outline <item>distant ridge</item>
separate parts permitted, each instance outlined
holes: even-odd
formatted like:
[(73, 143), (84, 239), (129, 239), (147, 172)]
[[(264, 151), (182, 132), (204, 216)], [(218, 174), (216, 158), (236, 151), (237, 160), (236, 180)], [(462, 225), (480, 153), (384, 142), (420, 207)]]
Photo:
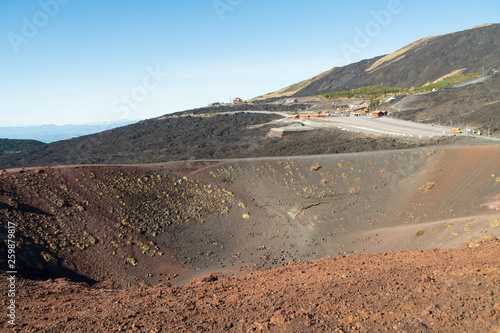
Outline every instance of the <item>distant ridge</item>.
[(273, 93), (266, 94), (255, 99), (278, 97), (302, 97), (358, 88), (378, 84), (403, 88), (419, 87), (459, 71), (464, 74), (471, 73), (481, 73), (484, 66), (487, 73), (500, 68), (500, 54), (498, 45), (500, 45), (500, 24), (484, 24), (461, 31), (423, 38), (399, 49), (393, 53), (357, 62), (346, 66), (334, 68), (315, 77), (290, 86)]

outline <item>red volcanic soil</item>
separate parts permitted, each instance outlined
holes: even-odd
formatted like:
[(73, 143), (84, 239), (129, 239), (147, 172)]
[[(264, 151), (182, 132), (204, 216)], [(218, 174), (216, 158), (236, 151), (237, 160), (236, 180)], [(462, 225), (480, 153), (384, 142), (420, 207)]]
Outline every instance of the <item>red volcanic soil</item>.
[[(27, 332), (262, 332), (500, 332), (500, 242), (490, 237), (485, 244), (469, 243), (472, 248), (466, 247), (450, 250), (414, 251), (367, 254), (327, 259), (306, 263), (294, 263), (263, 272), (227, 279), (210, 276), (182, 287), (136, 285), (130, 288), (110, 289), (71, 282), (65, 279), (42, 281), (17, 280), (16, 327), (12, 330), (3, 315), (0, 324), (4, 331)], [(2, 309), (6, 308), (8, 299), (2, 298)], [(4, 273), (1, 278), (4, 291), (6, 278)]]
[[(495, 238), (500, 236), (500, 144), (419, 148), (403, 150), (329, 155), (180, 162), (160, 164), (115, 166), (107, 165), (6, 170), (0, 172), (0, 234), (7, 235), (6, 222), (12, 222), (16, 227), (17, 310), (19, 331), (39, 331), (239, 331), (336, 332), (393, 330), (401, 332), (498, 332), (499, 306), (499, 245)], [(490, 243), (476, 248), (463, 247), (467, 242), (480, 240), (489, 235)], [(0, 258), (7, 258), (7, 246), (1, 246)], [(4, 315), (2, 327), (9, 327)], [(2, 298), (5, 309), (8, 299)]]

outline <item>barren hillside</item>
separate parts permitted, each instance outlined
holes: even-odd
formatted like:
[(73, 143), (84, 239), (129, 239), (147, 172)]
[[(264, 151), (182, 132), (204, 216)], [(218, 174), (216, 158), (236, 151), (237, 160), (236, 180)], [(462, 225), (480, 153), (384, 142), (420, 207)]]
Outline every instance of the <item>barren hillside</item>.
[(317, 130), (307, 133), (300, 133), (286, 138), (275, 138), (267, 136), (271, 128), (284, 125), (271, 122), (284, 116), (274, 114), (238, 112), (208, 116), (170, 117), (146, 120), (138, 123), (91, 135), (52, 143), (39, 148), (7, 156), (0, 157), (0, 168), (89, 164), (127, 164), (160, 163), (184, 160), (216, 159), (324, 154), (410, 148), (414, 147), (455, 143), (460, 140), (456, 138), (442, 138), (426, 140), (407, 140), (389, 137), (376, 137), (337, 130)]
[(444, 125), (453, 125), (461, 128), (469, 126), (474, 129), (480, 130), (484, 133), (487, 133), (488, 129), (493, 133), (500, 131), (500, 97), (497, 95), (500, 88), (500, 75), (497, 74), (478, 79), (468, 81), (440, 89), (436, 92), (424, 94), (411, 95), (399, 98), (395, 101), (380, 107), (390, 110), (392, 115), (398, 118), (415, 121), (429, 122), (437, 124), (440, 122)]
[[(462, 73), (480, 73), (483, 66), (489, 74), (499, 70), (500, 64), (498, 49), (500, 42), (500, 24), (490, 24), (461, 31), (442, 35), (423, 38), (408, 45), (390, 54), (369, 59), (341, 67), (337, 67), (314, 78), (302, 82), (305, 86), (299, 84), (293, 85), (269, 96), (279, 95), (284, 96), (307, 96), (363, 87), (379, 84), (403, 88), (419, 87), (449, 75), (458, 71)], [(293, 87), (300, 86), (300, 90), (296, 92)]]
[(142, 281), (154, 284), (164, 282), (183, 284), (195, 277), (215, 272), (234, 274), (271, 268), (294, 261), (307, 261), (342, 255), (398, 250), (458, 247), (472, 238), (496, 232), (492, 227), (498, 219), (500, 175), (500, 150), (498, 145), (475, 145), (443, 148), (420, 148), (408, 150), (281, 158), (264, 158), (203, 162), (186, 162), (132, 166), (86, 166), (8, 170), (0, 175), (0, 218), (16, 223), (21, 238), (19, 264), (26, 276), (67, 276), (74, 279), (110, 282), (119, 286)]

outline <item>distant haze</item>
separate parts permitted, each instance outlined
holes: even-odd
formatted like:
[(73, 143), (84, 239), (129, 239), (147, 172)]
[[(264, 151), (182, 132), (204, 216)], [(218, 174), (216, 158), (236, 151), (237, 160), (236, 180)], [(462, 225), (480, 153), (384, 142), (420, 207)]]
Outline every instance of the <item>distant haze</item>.
[(52, 125), (30, 126), (26, 127), (0, 127), (0, 138), (9, 139), (31, 139), (41, 141), (47, 143), (73, 138), (96, 133), (103, 131), (130, 124), (136, 121), (122, 121), (120, 122), (107, 123), (98, 125), (64, 125), (60, 126)]

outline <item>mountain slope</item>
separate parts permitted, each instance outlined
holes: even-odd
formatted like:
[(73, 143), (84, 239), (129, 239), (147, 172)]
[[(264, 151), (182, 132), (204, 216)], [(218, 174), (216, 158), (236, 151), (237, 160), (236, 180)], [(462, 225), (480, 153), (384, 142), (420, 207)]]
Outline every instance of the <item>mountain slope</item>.
[(251, 146), (257, 138), (264, 138), (270, 128), (265, 126), (247, 130), (247, 126), (263, 124), (279, 118), (280, 116), (269, 114), (238, 113), (232, 115), (228, 114), (209, 117), (164, 117), (157, 119), (151, 119), (95, 134), (52, 143), (36, 149), (2, 157), (0, 164), (2, 168), (31, 166), (80, 164), (107, 164), (153, 163), (177, 160), (186, 160), (200, 158), (211, 158), (234, 157)]
[(500, 24), (491, 24), (443, 35), (425, 38), (408, 45), (388, 55), (368, 59), (342, 67), (335, 68), (323, 76), (309, 80), (312, 82), (292, 95), (297, 97), (321, 94), (329, 92), (351, 89), (378, 84), (405, 88), (418, 87), (445, 77), (453, 73), (477, 73), (482, 72), (482, 66), (488, 71), (500, 68), (500, 53), (497, 48), (500, 43)]
[(309, 85), (314, 82), (321, 79), (331, 73), (335, 68), (324, 72), (310, 79), (304, 80), (298, 83), (289, 86), (282, 89), (278, 91), (266, 94), (252, 99), (252, 101), (266, 100), (272, 98), (278, 98), (284, 96), (288, 96), (296, 93)]
[(436, 92), (424, 94), (417, 94), (404, 96), (381, 106), (391, 112), (393, 116), (402, 119), (414, 121), (428, 121), (435, 124), (451, 125), (450, 123), (457, 127), (465, 127), (469, 124), (469, 128), (479, 130), (484, 133), (487, 133), (489, 129), (492, 134), (500, 131), (500, 96), (497, 94), (500, 89), (500, 75), (496, 74), (473, 80), (466, 81), (461, 83), (443, 88)]

